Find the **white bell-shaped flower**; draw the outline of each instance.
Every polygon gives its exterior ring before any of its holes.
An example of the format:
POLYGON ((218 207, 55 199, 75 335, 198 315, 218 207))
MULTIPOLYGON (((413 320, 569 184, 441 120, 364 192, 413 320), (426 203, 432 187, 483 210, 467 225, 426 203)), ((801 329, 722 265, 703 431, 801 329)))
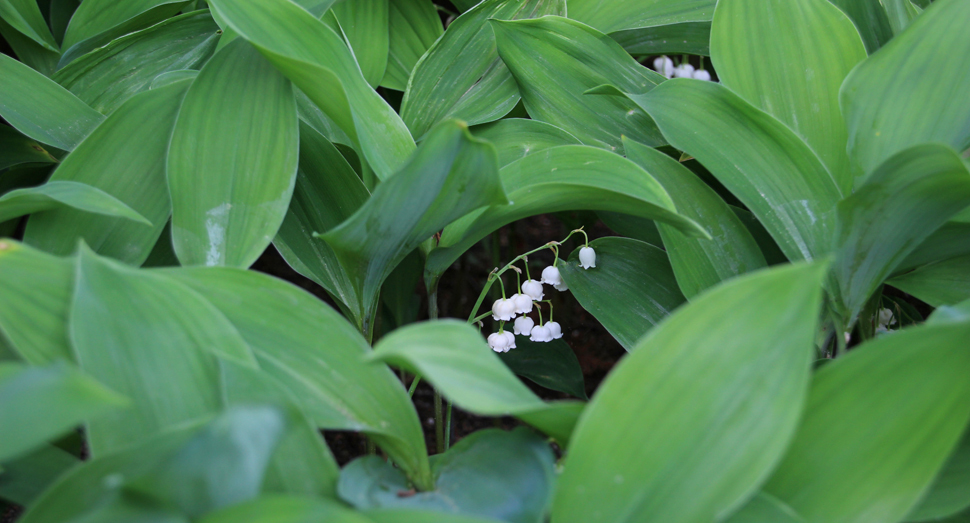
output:
POLYGON ((542 283, 532 279, 528 279, 522 285, 522 292, 531 297, 532 300, 537 301, 541 301, 544 295, 542 283))
POLYGON ((711 77, 710 72, 704 69, 699 69, 701 70, 696 70, 693 74, 693 78, 704 81, 711 81, 711 77))
POLYGON ((509 331, 505 331, 501 333, 506 339, 507 343, 507 347, 504 352, 508 352, 508 350, 516 348, 515 337, 513 333, 509 331))
POLYGON ((509 321, 515 317, 516 303, 510 299, 500 299, 493 302, 492 311, 493 319, 497 321, 509 321))
POLYGON ((674 78, 693 78, 695 69, 690 63, 684 63, 674 68, 673 75, 674 78))
POLYGON ((674 67, 673 62, 670 58, 666 56, 662 56, 654 60, 653 64, 654 66, 654 70, 666 77, 670 78, 673 73, 674 67))
POLYGON ((513 326, 514 328, 514 334, 526 336, 531 334, 532 329, 534 326, 534 322, 532 318, 528 316, 521 316, 516 318, 513 326))
POLYGON ((555 286, 562 283, 562 279, 559 271, 557 267, 553 266, 547 266, 542 272, 541 279, 542 277, 542 283, 551 285, 555 286))
POLYGON ((569 290, 567 285, 565 281, 562 281, 558 284, 553 286, 557 291, 564 292, 569 290))
POLYGON ((883 326, 895 325, 896 321, 893 317, 893 311, 889 309, 885 308, 881 308, 878 313, 878 323, 883 326))
POLYGON ((489 335, 487 339, 489 347, 496 352, 507 352, 509 348, 509 339, 505 336, 505 332, 500 333, 493 333, 489 335))
POLYGON ((514 302, 516 307, 515 312, 517 314, 526 314, 532 311, 533 307, 533 299, 528 294, 515 294, 510 299, 514 302))
POLYGON ((549 321, 544 325, 548 328, 553 339, 557 339, 562 338, 562 332, 560 324, 554 321, 549 321))
POLYGON ((549 328, 543 325, 539 325, 532 328, 531 333, 530 340, 536 342, 548 342, 553 339, 552 334, 549 328))
POLYGON ((594 249, 587 246, 580 249, 579 256, 580 266, 585 269, 594 268, 596 267, 596 254, 594 249))

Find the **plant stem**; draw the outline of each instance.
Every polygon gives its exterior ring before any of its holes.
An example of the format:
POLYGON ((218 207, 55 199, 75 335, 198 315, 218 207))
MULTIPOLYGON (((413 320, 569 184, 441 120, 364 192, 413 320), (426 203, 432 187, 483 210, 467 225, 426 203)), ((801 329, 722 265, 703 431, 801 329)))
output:
POLYGON ((449 400, 447 404, 447 409, 445 427, 445 451, 450 450, 450 443, 452 431, 452 422, 453 402, 449 400))
MULTIPOLYGON (((440 392, 435 387, 434 392, 434 411, 436 442, 436 448, 438 453, 442 453, 445 449, 444 444, 444 421, 442 409, 442 400, 440 392)), ((429 295, 429 317, 431 321, 437 320, 439 313, 437 299, 437 285, 434 290, 429 295)))

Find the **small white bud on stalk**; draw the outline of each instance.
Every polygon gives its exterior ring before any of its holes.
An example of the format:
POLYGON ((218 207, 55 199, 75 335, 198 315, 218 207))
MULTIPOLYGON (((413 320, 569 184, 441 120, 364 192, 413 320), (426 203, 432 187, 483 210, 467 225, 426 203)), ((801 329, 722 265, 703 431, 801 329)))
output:
POLYGON ((492 311, 493 319, 497 321, 510 321, 515 315, 516 306, 514 301, 509 299, 500 299, 493 302, 492 311))
POLYGON ((653 63, 654 66, 654 70, 666 77, 670 78, 673 73, 674 67, 673 62, 668 56, 662 56, 655 59, 653 63))
POLYGON ((674 78, 693 78, 694 73, 695 69, 692 65, 688 63, 684 63, 674 68, 673 75, 674 78))
POLYGON ((694 72, 692 78, 704 81, 711 81, 711 74, 706 70, 702 69, 694 72))
POLYGON ((531 334, 531 331, 534 326, 534 322, 533 319, 527 316, 521 316, 516 318, 514 324, 514 334, 526 336, 531 334))
POLYGON ((885 308, 881 308, 878 313, 878 323, 884 326, 895 325, 896 321, 893 316, 893 311, 889 309, 885 308))
POLYGON ((580 266, 585 269, 594 268, 596 267, 596 254, 593 248, 587 246, 580 249, 579 254, 580 266))
POLYGON ((532 279, 528 279, 522 285, 522 292, 531 297, 532 300, 537 301, 541 301, 544 295, 542 283, 532 279))

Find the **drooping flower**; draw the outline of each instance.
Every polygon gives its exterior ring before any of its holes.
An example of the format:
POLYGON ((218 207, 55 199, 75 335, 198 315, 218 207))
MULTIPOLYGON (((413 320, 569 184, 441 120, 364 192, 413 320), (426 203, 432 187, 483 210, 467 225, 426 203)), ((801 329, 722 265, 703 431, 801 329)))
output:
POLYGON ((509 349, 509 340, 507 336, 505 336, 506 332, 497 332, 489 335, 487 339, 489 347, 496 352, 507 352, 509 349))
POLYGON ((567 285, 565 281, 562 281, 558 284, 553 286, 557 291, 564 292, 569 290, 567 285))
POLYGON ((693 78, 694 73, 695 69, 690 63, 684 63, 674 68, 673 73, 673 78, 693 78))
POLYGON ((542 283, 533 279, 529 279, 522 283, 522 292, 531 297, 535 301, 541 301, 544 295, 542 283))
POLYGON ((509 321, 515 317, 516 305, 514 301, 510 299, 500 299, 493 302, 492 311, 493 319, 497 321, 509 321))
POLYGON ((879 325, 885 326, 894 325, 896 321, 892 310, 885 308, 881 308, 878 313, 878 321, 879 325))
POLYGON ((560 324, 554 321, 549 321, 544 325, 549 329, 552 339, 557 339, 562 338, 562 332, 560 324))
POLYGON ((711 77, 710 72, 704 69, 699 69, 701 70, 696 70, 693 74, 693 78, 704 81, 711 81, 711 77))
POLYGON ((513 333, 508 331, 505 331, 500 334, 503 334, 508 344, 504 352, 509 352, 507 350, 516 348, 515 337, 513 333))
POLYGON ((653 63, 654 66, 654 70, 666 77, 670 78, 673 73, 674 67, 673 62, 668 56, 662 56, 655 59, 653 63))
POLYGON ((510 298, 515 304, 515 314, 526 314, 532 311, 533 307, 533 298, 527 294, 515 294, 510 298))
POLYGON ((534 323, 533 319, 528 316, 521 316, 516 318, 514 324, 514 334, 523 336, 530 335, 533 327, 534 327, 534 323))
POLYGON ((585 269, 594 268, 596 267, 596 254, 594 249, 587 246, 580 249, 579 254, 580 266, 585 269))
POLYGON ((557 267, 553 266, 547 266, 542 272, 541 279, 542 277, 542 283, 552 285, 554 286, 562 284, 562 279, 559 271, 557 267))
POLYGON ((547 342, 553 340, 552 334, 549 328, 543 325, 539 325, 532 328, 531 333, 530 340, 536 342, 547 342))

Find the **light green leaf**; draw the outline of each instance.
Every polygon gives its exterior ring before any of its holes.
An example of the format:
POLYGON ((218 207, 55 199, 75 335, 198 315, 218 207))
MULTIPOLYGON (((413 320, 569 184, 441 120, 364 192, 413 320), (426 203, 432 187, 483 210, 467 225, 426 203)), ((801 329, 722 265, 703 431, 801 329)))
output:
POLYGON ((916 508, 906 517, 906 521, 922 521, 937 520, 960 513, 970 507, 970 432, 966 432, 961 442, 950 456, 947 463, 937 476, 932 486, 916 508))
POLYGON ((918 10, 910 0, 882 0, 881 2, 886 11, 889 22, 894 34, 898 34, 904 31, 919 14, 918 10))
POLYGON ((401 105, 401 115, 414 136, 420 138, 439 122, 452 118, 462 119, 472 125, 497 120, 512 110, 520 98, 519 90, 506 65, 498 56, 494 35, 487 22, 492 19, 506 20, 537 17, 548 14, 565 14, 565 0, 485 0, 454 20, 443 35, 428 50, 415 65, 401 105))
POLYGON ((647 92, 663 81, 664 77, 640 65, 617 43, 595 29, 565 18, 548 16, 539 19, 510 22, 492 21, 500 55, 518 84, 526 110, 532 118, 554 124, 575 136, 585 144, 622 152, 621 135, 652 146, 666 143, 649 115, 631 101, 622 98, 583 96, 588 89, 607 83, 614 84, 624 91, 639 94, 647 92))
POLYGON ((334 5, 329 11, 335 15, 361 69, 363 76, 372 87, 376 87, 384 76, 388 61, 389 37, 389 0, 346 0, 334 5))
POLYGON ((970 298, 970 255, 963 255, 922 266, 908 273, 894 277, 887 283, 935 307, 946 305, 952 305, 970 298))
POLYGON ((448 514, 436 511, 421 509, 408 509, 381 508, 362 511, 373 523, 426 523, 430 521, 437 523, 496 523, 497 520, 462 514, 448 514))
POLYGON ((499 176, 495 150, 491 145, 472 136, 464 124, 454 121, 445 121, 430 132, 407 165, 398 173, 378 186, 369 200, 341 225, 321 236, 333 250, 352 283, 359 300, 353 308, 360 312, 354 315, 363 319, 360 332, 371 332, 379 290, 384 280, 401 260, 422 242, 458 218, 484 206, 501 206, 507 202, 499 176))
POLYGON ((553 125, 536 120, 517 118, 509 118, 473 127, 472 132, 476 137, 487 140, 495 146, 498 154, 500 168, 526 156, 553 147, 563 145, 579 145, 580 141, 567 132, 553 125))
POLYGON ((696 221, 706 229, 713 240, 686 236, 670 225, 658 222, 657 226, 681 291, 689 299, 706 289, 722 281, 767 266, 764 257, 753 236, 725 202, 699 177, 681 164, 660 151, 629 140, 624 140, 624 147, 629 158, 659 181, 667 191, 677 208, 679 213, 696 221))
POLYGON ((45 367, 32 367, 17 363, 0 363, 0 462, 6 462, 38 447, 85 421, 127 405, 126 399, 62 361, 45 367))
POLYGON ((38 187, 19 189, 7 193, 0 197, 0 222, 28 214, 66 207, 85 212, 126 219, 138 222, 150 227, 153 225, 144 217, 114 197, 94 187, 81 183, 70 181, 52 181, 38 187))
POLYGON ((763 492, 759 492, 735 513, 725 520, 725 523, 804 523, 804 519, 799 516, 788 506, 763 492))
POLYGON ((370 351, 363 337, 338 313, 306 292, 292 285, 256 272, 225 268, 165 269, 164 274, 193 288, 229 318, 255 353, 260 368, 287 388, 317 427, 335 430, 365 431, 419 486, 430 487, 431 481, 423 434, 414 407, 400 382, 387 367, 364 363, 363 358, 370 351), (326 334, 326 343, 320 344, 321 332, 326 334))
POLYGON ((848 150, 851 158, 867 173, 895 154, 911 146, 928 142, 946 143, 960 152, 970 147, 970 98, 956 95, 970 90, 970 67, 960 67, 952 62, 951 57, 970 55, 970 32, 963 30, 962 22, 970 17, 970 3, 959 0, 937 0, 903 33, 898 35, 879 52, 858 66, 845 80, 840 96, 841 105, 848 129, 848 150))
POLYGON ((170 71, 199 68, 212 55, 219 37, 216 33, 218 28, 208 13, 200 11, 179 16, 165 21, 149 28, 123 36, 98 49, 79 58, 57 72, 52 78, 99 112, 109 114, 134 94, 148 89, 156 77, 170 71))
POLYGON ((442 23, 434 3, 430 0, 389 0, 389 51, 387 67, 381 82, 381 86, 401 91, 405 91, 412 71, 416 63, 443 33, 442 23))
POLYGON ((0 125, 0 171, 19 165, 30 163, 57 163, 57 159, 35 141, 23 135, 16 130, 6 125, 0 125))
POLYGON ((545 388, 565 393, 580 399, 587 400, 583 373, 578 360, 571 347, 562 338, 547 342, 534 342, 525 336, 516 336, 516 349, 498 354, 500 358, 512 372, 545 388))
POLYGON ((62 47, 66 51, 61 66, 68 61, 108 42, 119 36, 142 29, 175 14, 188 2, 184 0, 127 0, 120 2, 113 0, 85 0, 74 13, 66 29, 62 47), (82 46, 75 50, 71 48, 78 44, 82 46))
POLYGON ((22 506, 29 506, 61 476, 80 463, 79 459, 73 455, 53 445, 46 445, 25 456, 3 463, 3 469, 0 475, 0 498, 4 499, 22 506))
POLYGON ((258 498, 252 501, 211 513, 198 520, 199 523, 306 523, 317 522, 338 523, 371 523, 369 519, 359 514, 340 503, 319 498, 271 495, 258 498))
POLYGON ((60 49, 52 34, 36 1, 32 0, 0 0, 0 16, 9 25, 41 46, 51 51, 58 52, 60 49))
POLYGON ((290 83, 255 49, 242 39, 232 42, 215 55, 202 70, 186 94, 173 133, 167 159, 168 186, 172 197, 172 232, 175 251, 183 265, 222 265, 248 268, 271 242, 284 218, 294 187, 298 159, 299 129, 295 102, 290 83))
POLYGON ((410 325, 393 331, 379 341, 369 359, 376 362, 383 362, 415 372, 431 383, 460 408, 484 416, 513 415, 534 426, 560 442, 563 446, 567 444, 575 421, 582 409, 583 403, 567 401, 545 403, 514 376, 488 346, 480 333, 470 325, 453 320, 441 320, 410 325))
POLYGON ((423 521, 441 521, 437 514, 457 514, 482 517, 513 523, 533 523, 543 520, 555 479, 555 458, 545 440, 526 428, 520 427, 511 432, 492 429, 478 431, 464 438, 434 461, 435 489, 402 496, 410 490, 405 476, 391 464, 376 456, 366 456, 353 461, 342 470, 338 490, 342 499, 359 509, 392 508, 425 509, 429 517, 423 521))
POLYGON ((70 152, 96 127, 100 124, 104 117, 68 91, 40 73, 6 55, 0 55, 0 76, 5 80, 0 86, 0 115, 11 125, 27 136, 40 142, 70 152))
POLYGON ((567 261, 560 260, 560 272, 570 291, 580 304, 601 323, 626 350, 632 350, 643 335, 686 301, 679 288, 666 253, 658 248, 638 240, 614 237, 596 239, 589 244, 596 252, 596 268, 582 269, 578 263, 578 249, 572 253, 567 261))
POLYGON ((667 82, 645 95, 627 95, 651 114, 672 145, 696 158, 726 187, 756 215, 790 260, 813 259, 825 255, 830 249, 836 203, 842 198, 839 188, 815 153, 789 129, 776 119, 752 106, 726 88, 716 83, 676 78, 667 82))
POLYGON ((874 53, 894 36, 885 11, 880 0, 828 0, 841 9, 852 20, 864 42, 869 55, 874 53))
POLYGON ((687 22, 697 22, 710 21, 714 12, 716 0, 648 0, 642 1, 614 0, 569 0, 569 17, 608 33, 629 28, 645 28, 687 22))
POLYGON ((707 232, 691 219, 678 214, 668 194, 652 176, 632 162, 610 152, 590 146, 561 146, 542 150, 515 161, 502 168, 500 174, 510 204, 489 207, 464 216, 444 229, 438 247, 429 254, 426 266, 426 281, 435 281, 463 253, 484 237, 500 227, 519 219, 534 215, 569 210, 605 210, 625 213, 668 223, 689 235, 704 236, 707 232))
POLYGON ((183 80, 193 80, 198 76, 199 72, 198 70, 174 70, 157 75, 151 82, 150 89, 158 89, 183 80))
POLYGON ((121 201, 154 225, 149 229, 143 224, 126 219, 101 216, 72 209, 59 209, 33 216, 28 222, 24 236, 24 242, 54 254, 65 255, 74 252, 80 238, 97 252, 136 265, 144 261, 164 228, 171 209, 165 178, 165 160, 172 128, 188 83, 182 82, 160 89, 143 92, 129 99, 89 136, 56 169, 50 180, 80 182, 99 189, 121 201))
POLYGON ((970 232, 970 223, 957 222, 952 220, 945 224, 930 235, 921 243, 896 267, 894 274, 898 275, 911 270, 925 264, 941 261, 960 256, 970 255, 970 232))
POLYGON ((574 440, 565 459, 553 506, 553 521, 563 523, 597 521, 678 522, 717 521, 751 496, 778 462, 796 429, 809 383, 826 263, 800 263, 752 273, 721 284, 690 303, 652 330, 603 382, 577 427, 574 440))
POLYGON ((643 28, 620 30, 608 34, 628 52, 633 55, 678 54, 682 53, 706 56, 710 55, 710 43, 711 23, 708 16, 708 21, 700 21, 665 24, 643 28))
POLYGON ((239 35, 248 40, 278 69, 298 87, 351 138, 378 177, 385 179, 402 167, 414 149, 414 142, 400 117, 366 82, 351 51, 336 33, 309 13, 288 0, 214 0, 209 4, 239 35))
POLYGON ((970 334, 970 323, 912 327, 868 342, 835 361, 822 366, 814 375, 801 425, 786 455, 763 489, 790 506, 810 523, 900 521, 914 506, 953 450, 970 418, 970 352, 965 344, 970 334), (833 482, 837 482, 844 488, 832 489, 833 482))
POLYGON ((832 289, 840 302, 847 321, 852 322, 872 293, 917 246, 952 216, 970 204, 970 172, 957 154, 947 146, 939 144, 925 144, 909 148, 891 157, 867 177, 856 192, 838 204, 838 216, 835 240, 837 251, 834 274, 838 289, 832 289))
POLYGON ((828 0, 726 0, 718 2, 711 34, 711 57, 721 83, 756 107, 772 115, 800 136, 817 155, 845 194, 851 193, 855 177, 846 151, 847 133, 839 105, 839 89, 850 70, 867 57, 863 42, 851 20, 828 0))

